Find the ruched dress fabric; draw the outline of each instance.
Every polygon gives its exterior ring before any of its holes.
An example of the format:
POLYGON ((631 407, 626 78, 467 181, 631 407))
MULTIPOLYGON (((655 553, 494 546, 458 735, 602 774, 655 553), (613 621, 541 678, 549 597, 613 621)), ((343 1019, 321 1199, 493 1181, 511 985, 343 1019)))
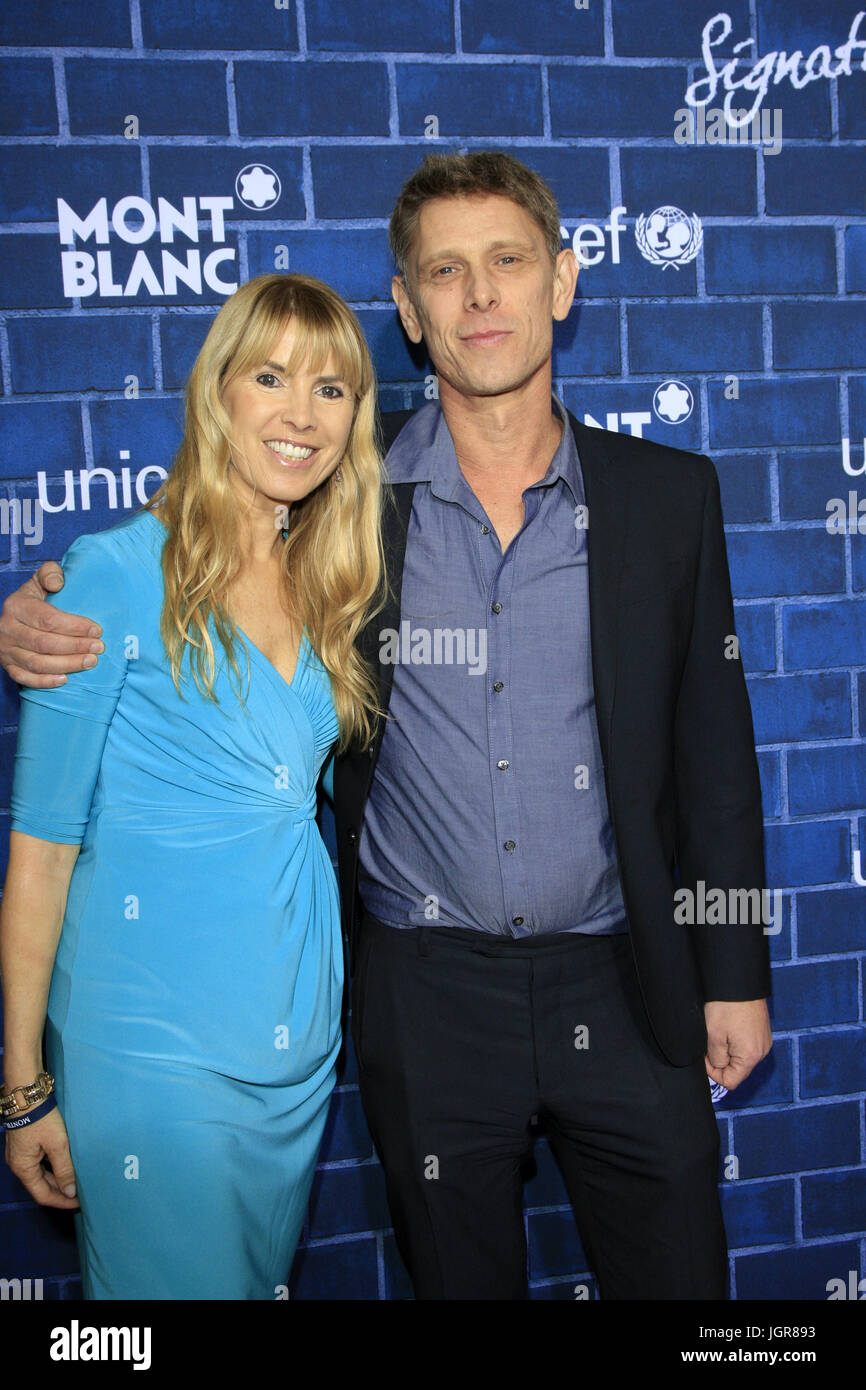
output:
MULTIPOLYGON (((216 705, 199 692, 185 659, 178 693, 158 629, 164 592, 160 557, 166 531, 156 515, 143 511, 98 534, 78 537, 63 556, 65 586, 47 602, 101 622, 106 650, 93 670, 71 674, 66 685, 50 690, 23 689, 11 808, 11 828, 45 840, 79 845, 51 984, 46 1033, 46 1058, 69 1135, 81 1209, 76 1221, 85 1299, 273 1299, 282 1297, 304 1216, 335 1077, 344 976, 334 869, 315 822, 317 779, 339 729, 327 674, 305 635, 291 685, 247 637, 250 668, 244 706, 217 638, 216 705)), ((241 678, 247 674, 243 647, 237 646, 241 678)))

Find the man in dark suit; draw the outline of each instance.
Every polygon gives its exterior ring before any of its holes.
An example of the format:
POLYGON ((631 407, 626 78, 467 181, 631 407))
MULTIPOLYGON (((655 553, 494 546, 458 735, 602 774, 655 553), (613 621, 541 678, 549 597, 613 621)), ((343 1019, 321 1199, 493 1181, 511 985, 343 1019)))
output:
MULTIPOLYGON (((706 1077, 733 1089, 769 1051, 769 959, 760 912, 682 921, 673 901, 677 886, 701 905, 713 889, 734 907, 763 890, 762 814, 750 708, 736 642, 717 476, 709 459, 580 425, 552 395, 552 327, 572 306, 578 265, 561 245, 557 207, 544 181, 507 154, 429 157, 401 192, 391 223, 395 299, 409 339, 425 343, 437 373, 440 398, 413 414, 384 418, 393 499, 383 519, 392 597, 362 634, 362 646, 379 675, 383 718, 371 751, 350 750, 335 762, 335 809, 344 922, 353 965, 353 1028, 363 1103, 385 1174, 396 1237, 420 1299, 517 1299, 527 1296, 521 1179, 539 1116, 562 1169, 587 1253, 605 1298, 717 1299, 726 1297, 726 1248, 717 1187, 719 1141, 706 1077)), ((60 667, 26 658, 27 600, 12 596, 0 624, 0 656, 17 680, 60 667)))
POLYGON ((440 399, 410 417, 384 418, 395 504, 385 517, 392 600, 364 634, 388 716, 370 756, 350 752, 335 764, 335 798, 342 897, 354 962, 353 1026, 364 1107, 385 1171, 397 1239, 420 1297, 520 1298, 526 1287, 521 1175, 534 1114, 542 1115, 605 1298, 724 1298, 726 1251, 717 1190, 718 1139, 706 1074, 732 1089, 770 1049, 768 945, 760 921, 681 924, 674 915, 675 865, 682 888, 763 889, 762 814, 750 710, 736 643, 717 477, 709 460, 581 425, 551 398, 552 323, 571 309, 578 266, 561 248, 558 210, 544 183, 507 155, 478 154, 430 158, 405 186, 391 221, 395 297, 409 339, 425 343, 437 373, 440 399))

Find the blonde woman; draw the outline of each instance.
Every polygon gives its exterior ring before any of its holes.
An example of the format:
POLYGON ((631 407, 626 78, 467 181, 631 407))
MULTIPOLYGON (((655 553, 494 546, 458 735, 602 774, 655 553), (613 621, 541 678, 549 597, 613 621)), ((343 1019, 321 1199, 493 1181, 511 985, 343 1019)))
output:
POLYGON ((382 573, 380 530, 381 462, 374 443, 375 374, 356 318, 332 290, 309 277, 271 275, 250 281, 228 300, 213 323, 187 385, 185 434, 170 475, 145 509, 104 532, 78 538, 63 557, 62 605, 100 621, 106 650, 95 666, 54 689, 23 689, 12 804, 10 859, 0 917, 0 954, 5 1000, 4 1107, 9 1164, 39 1203, 75 1209, 86 1299, 273 1299, 286 1279, 302 1224, 333 1084, 339 1047, 343 967, 336 882, 315 821, 317 780, 333 746, 370 740, 376 688, 353 643, 380 600, 382 573))

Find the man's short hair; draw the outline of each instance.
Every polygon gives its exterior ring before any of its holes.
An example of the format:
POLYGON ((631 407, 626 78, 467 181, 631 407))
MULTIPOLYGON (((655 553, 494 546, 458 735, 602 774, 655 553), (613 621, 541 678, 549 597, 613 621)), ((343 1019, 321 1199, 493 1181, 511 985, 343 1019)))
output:
POLYGON ((428 154, 419 167, 402 188, 390 220, 389 239, 398 272, 408 284, 408 260, 417 232, 419 214, 424 203, 436 198, 480 196, 493 194, 509 198, 528 213, 542 230, 548 251, 554 264, 562 246, 559 212, 555 198, 547 183, 534 171, 508 153, 480 149, 464 154, 428 154))

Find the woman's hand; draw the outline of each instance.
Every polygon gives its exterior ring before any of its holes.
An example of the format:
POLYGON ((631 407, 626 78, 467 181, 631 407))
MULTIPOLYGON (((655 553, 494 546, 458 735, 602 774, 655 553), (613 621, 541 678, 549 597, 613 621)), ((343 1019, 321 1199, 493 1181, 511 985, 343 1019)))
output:
POLYGON ((6 1160, 9 1167, 39 1204, 66 1210, 77 1210, 79 1205, 76 1194, 76 1180, 70 1152, 66 1127, 57 1107, 43 1117, 22 1129, 6 1131, 6 1160), (51 1163, 51 1171, 42 1166, 43 1159, 51 1163))

